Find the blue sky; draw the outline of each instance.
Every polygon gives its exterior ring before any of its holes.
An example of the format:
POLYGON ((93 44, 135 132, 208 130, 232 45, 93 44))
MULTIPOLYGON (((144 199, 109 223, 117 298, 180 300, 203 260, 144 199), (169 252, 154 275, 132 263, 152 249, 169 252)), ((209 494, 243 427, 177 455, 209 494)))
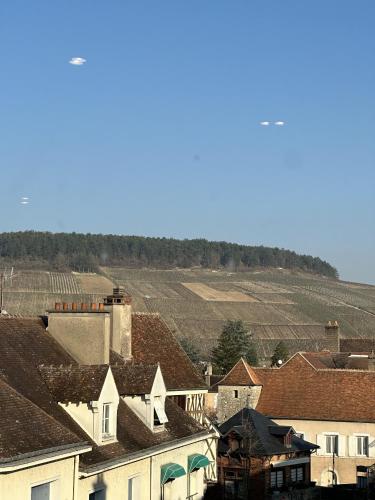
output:
POLYGON ((373 30, 375 7, 373 0, 350 1, 228 0, 97 1, 5 0, 0 4, 0 44, 1 58, 0 101, 1 231, 32 229, 204 238, 282 247, 322 257, 337 266, 343 279, 375 283, 374 253, 375 119, 375 37, 373 30), (285 127, 259 126, 261 120, 285 120, 285 127), (82 67, 67 63, 73 56, 88 59, 82 67), (21 196, 31 197, 29 205, 20 205, 21 196))

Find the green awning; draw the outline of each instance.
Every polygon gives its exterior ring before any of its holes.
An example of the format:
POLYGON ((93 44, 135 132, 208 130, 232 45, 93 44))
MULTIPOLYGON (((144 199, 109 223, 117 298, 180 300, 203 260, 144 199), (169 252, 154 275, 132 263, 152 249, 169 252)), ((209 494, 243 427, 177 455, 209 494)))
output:
POLYGON ((200 454, 193 454, 188 457, 188 471, 191 472, 196 469, 200 469, 199 468, 208 466, 210 463, 209 459, 204 455, 200 454))
POLYGON ((175 463, 170 463, 163 465, 161 468, 161 485, 162 485, 168 481, 168 480, 175 479, 182 476, 186 474, 186 472, 184 468, 180 465, 175 463))

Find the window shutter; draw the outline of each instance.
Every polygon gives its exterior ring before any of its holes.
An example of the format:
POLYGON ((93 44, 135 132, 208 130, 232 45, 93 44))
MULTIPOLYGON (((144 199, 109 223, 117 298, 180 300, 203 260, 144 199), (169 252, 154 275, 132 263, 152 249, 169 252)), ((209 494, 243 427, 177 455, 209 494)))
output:
POLYGON ((339 435, 338 444, 338 455, 341 457, 346 456, 346 436, 344 435, 339 435))
POLYGON ((371 458, 375 458, 375 436, 369 436, 369 446, 368 451, 370 459, 371 458))
POLYGON ((325 445, 325 435, 319 434, 317 436, 317 445, 321 447, 317 450, 317 455, 324 455, 326 446, 325 445))
POLYGON ((357 441, 355 436, 349 436, 348 447, 349 448, 348 451, 350 457, 355 457, 356 455, 356 451, 357 441))

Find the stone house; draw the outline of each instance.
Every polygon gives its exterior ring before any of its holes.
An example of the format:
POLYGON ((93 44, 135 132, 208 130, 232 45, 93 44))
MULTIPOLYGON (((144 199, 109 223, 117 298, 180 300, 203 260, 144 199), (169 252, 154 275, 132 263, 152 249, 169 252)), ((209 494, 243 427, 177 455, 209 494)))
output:
POLYGON ((132 314, 130 298, 118 289, 104 303, 96 306, 58 305, 45 319, 1 317, 0 322, 0 404, 2 416, 0 423, 0 497, 16 500, 127 500, 203 498, 206 480, 211 478, 215 467, 217 432, 202 424, 202 412, 198 404, 193 408, 191 402, 203 397, 206 391, 205 384, 165 324, 157 315, 132 314))
POLYGON ((310 481, 310 454, 319 447, 298 437, 292 427, 279 425, 253 409, 243 408, 219 427, 220 436, 218 451, 218 483, 223 486, 222 498, 233 498, 240 499, 255 498, 260 500, 265 499, 280 498, 281 492, 288 492, 288 498, 293 497, 295 491, 300 499, 313 498, 314 488, 310 481))
POLYGON ((292 426, 301 437, 321 447, 312 457, 311 479, 321 485, 360 483, 361 469, 374 463, 375 452, 375 371, 353 368, 337 368, 330 353, 297 353, 279 368, 251 368, 241 359, 237 364, 235 369, 228 373, 230 385, 225 385, 229 381, 224 378, 224 387, 218 382, 217 405, 217 415, 221 418, 229 418, 237 408, 236 396, 243 401, 248 400, 250 405, 279 424, 292 426), (238 374, 238 385, 236 386, 233 374, 238 374), (248 377, 248 386, 244 385, 248 373, 252 375, 248 377))

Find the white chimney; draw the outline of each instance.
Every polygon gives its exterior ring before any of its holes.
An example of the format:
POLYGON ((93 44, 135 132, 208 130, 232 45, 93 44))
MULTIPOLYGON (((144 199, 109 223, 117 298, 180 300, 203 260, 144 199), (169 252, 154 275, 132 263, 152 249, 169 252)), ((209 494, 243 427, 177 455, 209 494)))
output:
POLYGON ((112 350, 121 355, 127 360, 132 359, 131 340, 131 320, 132 316, 131 297, 125 293, 125 290, 121 287, 113 289, 113 294, 105 298, 104 301, 106 308, 111 314, 110 346, 112 350))

